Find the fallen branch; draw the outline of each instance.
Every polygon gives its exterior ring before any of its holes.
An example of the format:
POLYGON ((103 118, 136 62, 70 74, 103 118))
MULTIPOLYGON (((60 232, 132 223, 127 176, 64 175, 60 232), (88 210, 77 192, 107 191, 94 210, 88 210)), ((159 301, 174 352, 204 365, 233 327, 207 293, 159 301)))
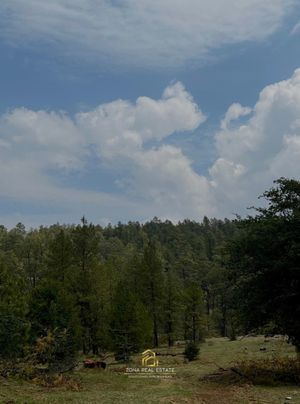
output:
POLYGON ((250 378, 246 375, 242 373, 239 369, 232 367, 231 366, 230 370, 235 373, 239 375, 241 377, 245 378, 249 380, 251 380, 251 378, 250 378))

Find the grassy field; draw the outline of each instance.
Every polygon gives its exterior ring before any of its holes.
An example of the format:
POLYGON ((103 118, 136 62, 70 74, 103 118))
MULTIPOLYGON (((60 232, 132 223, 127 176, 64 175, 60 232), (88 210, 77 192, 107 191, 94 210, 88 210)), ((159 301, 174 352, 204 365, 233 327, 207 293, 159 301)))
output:
MULTIPOLYGON (((126 404, 161 403, 212 403, 216 404, 229 403, 300 403, 300 387, 294 386, 256 386, 240 381, 233 384, 205 378, 205 375, 217 372, 221 368, 225 369, 233 365, 236 361, 246 359, 256 359, 270 357, 295 357, 295 350, 281 338, 270 338, 266 343, 264 337, 247 337, 234 341, 221 338, 208 339, 201 347, 199 359, 185 364, 183 356, 159 356, 160 367, 174 367, 177 375, 170 379, 130 378, 124 373, 119 365, 109 365, 106 370, 92 369, 79 369, 73 372, 73 376, 79 383, 79 389, 76 384, 69 386, 45 387, 33 382, 27 382, 16 379, 5 379, 0 377, 0 403, 81 403, 122 403, 126 404)), ((166 352, 179 353, 183 351, 183 346, 178 346, 170 351, 166 348, 157 349, 157 352, 166 353, 166 352)), ((140 357, 135 357, 131 366, 140 366, 140 357)))

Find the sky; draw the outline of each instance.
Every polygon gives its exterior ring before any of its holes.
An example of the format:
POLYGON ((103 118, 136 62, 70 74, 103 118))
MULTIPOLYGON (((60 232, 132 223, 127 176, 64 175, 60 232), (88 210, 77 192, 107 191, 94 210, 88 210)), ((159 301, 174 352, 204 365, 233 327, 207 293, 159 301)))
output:
POLYGON ((10 228, 22 221, 28 228, 57 223, 78 223, 83 215, 90 221, 104 225, 137 220, 144 222, 156 217, 176 221, 187 219, 201 221, 205 215, 222 219, 250 213, 247 207, 261 205, 263 201, 256 198, 280 176, 299 179, 300 171, 300 4, 297 0, 27 0, 0 0, 0 223, 10 228))

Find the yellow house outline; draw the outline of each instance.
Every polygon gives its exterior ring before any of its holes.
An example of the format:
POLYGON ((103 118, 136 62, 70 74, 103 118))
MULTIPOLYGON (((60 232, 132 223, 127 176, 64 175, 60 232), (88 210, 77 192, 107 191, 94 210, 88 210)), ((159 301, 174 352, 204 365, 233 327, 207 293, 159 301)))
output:
POLYGON ((142 365, 145 366, 150 367, 154 367, 158 366, 158 360, 156 357, 156 353, 149 349, 146 349, 142 354, 142 365))

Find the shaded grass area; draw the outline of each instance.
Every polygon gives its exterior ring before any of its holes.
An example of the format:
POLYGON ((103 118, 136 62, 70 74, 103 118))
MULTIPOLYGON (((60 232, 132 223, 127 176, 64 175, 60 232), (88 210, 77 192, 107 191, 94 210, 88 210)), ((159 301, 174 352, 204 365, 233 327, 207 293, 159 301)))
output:
POLYGON ((244 379, 250 380, 254 385, 273 385, 275 386, 283 384, 300 385, 300 363, 299 359, 283 358, 269 358, 265 359, 258 359, 239 361, 235 367, 230 368, 230 371, 240 376, 244 379))
MULTIPOLYGON (((271 338, 267 340, 262 337, 250 337, 235 341, 219 338, 208 339, 201 347, 199 359, 185 364, 183 356, 179 354, 184 351, 184 346, 177 346, 170 351, 165 346, 155 350, 160 353, 176 353, 176 356, 159 356, 159 366, 176 368, 176 375, 171 379, 150 379, 129 378, 124 372, 124 366, 109 364, 105 371, 97 369, 78 369, 73 374, 76 383, 56 383, 55 387, 42 386, 38 383, 28 382, 14 378, 5 379, 0 377, 0 403, 85 403, 127 403, 131 404, 150 403, 260 403, 300 403, 300 387, 294 386, 255 386, 245 380, 236 379, 233 383, 224 383, 220 380, 211 381, 204 378, 209 374, 234 366, 238 362, 262 360, 269 361, 296 357, 294 348, 281 338, 271 338), (287 401, 285 397, 293 398, 287 401)), ((140 356, 135 356, 130 366, 140 366, 140 356)))

